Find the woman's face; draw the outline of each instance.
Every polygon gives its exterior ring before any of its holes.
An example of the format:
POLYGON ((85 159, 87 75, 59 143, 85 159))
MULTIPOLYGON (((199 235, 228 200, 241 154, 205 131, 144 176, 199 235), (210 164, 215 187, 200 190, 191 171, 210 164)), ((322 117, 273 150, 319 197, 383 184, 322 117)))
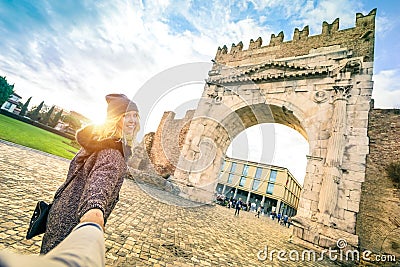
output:
POLYGON ((124 136, 128 136, 133 135, 138 124, 138 112, 136 111, 129 111, 124 114, 118 123, 119 127, 121 128, 124 135, 124 136))

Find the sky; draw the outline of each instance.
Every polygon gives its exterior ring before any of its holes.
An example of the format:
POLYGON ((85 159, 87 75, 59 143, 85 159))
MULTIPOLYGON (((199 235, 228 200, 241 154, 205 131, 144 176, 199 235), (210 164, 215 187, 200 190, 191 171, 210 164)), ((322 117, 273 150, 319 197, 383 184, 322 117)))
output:
MULTIPOLYGON (((355 13, 368 14, 373 8, 377 8, 375 44, 374 79, 373 97, 377 108, 400 108, 400 100, 400 38, 397 31, 400 27, 400 3, 396 0, 293 0, 289 1, 275 0, 259 0, 239 1, 229 0, 201 1, 182 1, 164 0, 148 1, 100 0, 6 1, 0 0, 0 76, 6 76, 9 84, 15 84, 15 90, 24 103, 32 95, 31 105, 38 105, 43 99, 48 106, 55 105, 81 113, 96 122, 104 121, 106 106, 104 96, 109 93, 123 93, 134 99, 138 93, 153 99, 149 114, 141 114, 142 122, 141 135, 155 130, 164 110, 177 110, 177 117, 182 116, 187 108, 194 108, 204 86, 201 77, 192 83, 177 86, 164 93, 157 93, 145 86, 159 74, 183 64, 198 62, 210 62, 215 56, 218 47, 242 41, 246 50, 251 39, 263 38, 264 44, 268 42, 271 34, 283 31, 285 35, 284 41, 291 40, 296 27, 301 29, 308 24, 310 28, 310 35, 320 34, 323 20, 330 23, 339 17, 341 29, 355 27, 355 13)), ((301 181, 304 176, 308 144, 298 133, 281 126, 262 125, 250 128, 237 137, 233 143, 244 144, 240 140, 245 140, 245 149, 230 147, 227 154, 255 161, 264 161, 288 168, 301 181), (274 140, 272 147, 273 154, 265 157, 260 149, 260 143, 266 144, 274 140)), ((201 72, 199 76, 207 77, 206 72, 201 72)))

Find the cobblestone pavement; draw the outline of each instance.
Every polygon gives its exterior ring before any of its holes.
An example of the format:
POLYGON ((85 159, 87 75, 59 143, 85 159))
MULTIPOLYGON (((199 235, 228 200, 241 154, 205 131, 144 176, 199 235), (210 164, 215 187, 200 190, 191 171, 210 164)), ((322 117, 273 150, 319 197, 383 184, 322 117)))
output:
MULTIPOLYGON (((106 266, 339 266, 335 263, 327 260, 311 262, 307 261, 292 261, 280 262, 276 259, 259 261, 256 254, 268 244, 268 249, 298 250, 301 254, 303 248, 288 241, 293 230, 279 225, 267 217, 255 218, 254 213, 241 211, 239 218, 234 216, 234 210, 219 206, 205 206, 186 208, 162 203, 147 194, 132 180, 126 179, 121 191, 120 200, 109 219, 106 228, 106 266)), ((27 254, 38 254, 42 235, 31 240, 25 239, 28 222, 37 200, 51 201, 53 194, 66 177, 69 161, 22 147, 0 142, 0 210, 0 249, 27 254)), ((153 190, 154 194, 169 194, 147 186, 147 190, 153 190)))

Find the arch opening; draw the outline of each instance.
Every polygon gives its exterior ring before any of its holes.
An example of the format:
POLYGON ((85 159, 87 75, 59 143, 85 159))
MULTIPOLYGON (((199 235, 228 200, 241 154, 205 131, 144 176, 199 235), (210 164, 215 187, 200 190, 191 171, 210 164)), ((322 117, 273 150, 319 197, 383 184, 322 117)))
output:
POLYGON ((306 132, 297 117, 288 108, 264 104, 258 104, 241 108, 228 116, 224 121, 224 125, 231 125, 230 121, 234 119, 240 119, 244 128, 233 128, 229 135, 231 140, 223 149, 221 164, 215 189, 219 199, 224 199, 221 203, 226 204, 226 201, 241 199, 245 204, 246 209, 253 209, 259 206, 263 207, 263 213, 268 214, 275 212, 285 214, 293 217, 296 213, 304 180, 307 161, 306 157, 309 152, 309 146, 306 132))

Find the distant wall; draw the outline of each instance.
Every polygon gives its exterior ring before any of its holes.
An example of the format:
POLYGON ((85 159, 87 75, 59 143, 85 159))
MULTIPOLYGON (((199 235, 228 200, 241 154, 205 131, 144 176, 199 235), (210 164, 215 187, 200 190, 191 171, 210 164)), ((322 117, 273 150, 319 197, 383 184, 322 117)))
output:
POLYGON ((194 110, 188 110, 183 118, 179 119, 175 119, 175 113, 171 111, 164 112, 163 116, 155 133, 153 132, 146 134, 139 146, 134 151, 135 157, 136 159, 132 161, 131 167, 143 171, 157 174, 166 177, 174 174, 175 169, 179 159, 180 151, 188 130, 190 122, 194 114, 194 110))
POLYGON ((400 256, 400 192, 387 175, 385 171, 385 166, 393 161, 400 161, 400 110, 372 109, 369 115, 368 135, 370 140, 370 151, 367 157, 367 161, 365 182, 362 185, 360 208, 357 218, 356 232, 359 236, 360 244, 361 249, 367 249, 378 253, 382 250, 386 253, 392 253, 400 256))

